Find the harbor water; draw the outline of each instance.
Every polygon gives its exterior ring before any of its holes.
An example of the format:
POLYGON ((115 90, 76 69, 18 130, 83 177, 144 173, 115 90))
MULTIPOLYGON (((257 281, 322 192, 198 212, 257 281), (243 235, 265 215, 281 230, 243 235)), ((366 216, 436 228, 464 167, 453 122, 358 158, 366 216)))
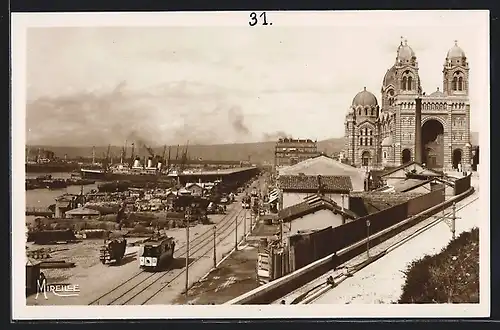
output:
MULTIPOLYGON (((66 193, 75 194, 79 194, 81 191, 81 186, 77 185, 72 185, 65 188, 57 189, 35 189, 26 191, 26 207, 47 207, 55 203, 55 199, 60 196, 66 193)), ((71 178, 71 173, 26 173, 26 178, 35 178, 44 175, 52 175, 52 178, 57 179, 67 179, 71 178)), ((83 186, 83 192, 85 193, 89 192, 94 189, 98 190, 97 189, 97 183, 93 184, 83 186)), ((27 223, 32 222, 36 217, 30 216, 26 216, 27 223)))

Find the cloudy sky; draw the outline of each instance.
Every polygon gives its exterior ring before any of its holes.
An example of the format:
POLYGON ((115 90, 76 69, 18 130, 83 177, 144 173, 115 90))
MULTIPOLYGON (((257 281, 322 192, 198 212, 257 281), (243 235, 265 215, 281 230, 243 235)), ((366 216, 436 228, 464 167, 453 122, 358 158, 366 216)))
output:
MULTIPOLYGON (((299 26, 275 23, 272 28, 251 28, 246 24, 230 28, 226 26, 100 27, 58 27, 28 28, 27 33, 27 118, 26 127, 28 143, 60 145, 90 145, 121 144, 127 139, 141 138, 158 144, 197 143, 223 143, 259 141, 273 139, 280 134, 321 139, 343 136, 343 121, 354 96, 365 87, 380 99, 381 82, 386 71, 394 64, 397 48, 403 35, 416 53, 424 92, 430 93, 442 86, 442 67, 447 52, 456 40, 466 53, 470 66, 470 96, 472 113, 487 110, 489 102, 485 95, 489 67, 488 58, 483 16, 458 12, 438 15, 399 12, 382 16, 357 14, 344 24, 299 26)), ((471 130, 479 131, 479 116, 472 114, 471 130)))

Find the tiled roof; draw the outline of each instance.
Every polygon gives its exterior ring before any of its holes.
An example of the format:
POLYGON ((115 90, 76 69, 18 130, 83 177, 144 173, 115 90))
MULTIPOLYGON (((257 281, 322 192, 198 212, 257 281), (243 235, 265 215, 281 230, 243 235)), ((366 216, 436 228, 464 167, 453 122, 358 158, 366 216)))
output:
POLYGON ((385 177, 402 169, 411 174, 426 176, 441 176, 441 173, 438 172, 427 168, 425 168, 420 164, 414 161, 411 162, 392 169, 382 174, 381 173, 381 177, 385 177))
POLYGON ((302 173, 313 176, 321 175, 324 176, 350 176, 353 188, 353 189, 360 191, 364 189, 364 171, 360 169, 343 163, 324 155, 319 156, 302 161, 294 165, 279 169, 279 175, 298 175, 302 173))
POLYGON ((395 193, 396 192, 406 192, 416 188, 430 182, 432 180, 430 180, 408 179, 397 182, 394 186, 395 193))
POLYGON ((295 219, 322 209, 327 209, 333 212, 341 214, 349 218, 354 219, 358 217, 354 213, 347 209, 342 210, 342 208, 330 199, 324 196, 315 195, 305 201, 301 203, 293 205, 282 210, 278 214, 279 218, 286 222, 291 221, 295 219))
POLYGON ((285 175, 279 177, 278 180, 281 188, 285 191, 318 191, 321 183, 323 193, 324 192, 348 192, 353 190, 350 176, 318 176, 296 175, 285 175))

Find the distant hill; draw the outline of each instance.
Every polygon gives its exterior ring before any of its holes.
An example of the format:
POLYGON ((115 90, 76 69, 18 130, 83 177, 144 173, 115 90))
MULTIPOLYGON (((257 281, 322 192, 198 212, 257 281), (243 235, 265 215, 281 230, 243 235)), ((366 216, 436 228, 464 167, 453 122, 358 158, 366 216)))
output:
MULTIPOLYGON (((229 144, 203 145, 188 145, 188 151, 189 157, 193 159, 201 158, 207 160, 249 160, 255 163, 270 162, 274 162, 274 153, 275 141, 262 142, 229 144)), ((55 153, 56 157, 63 158, 65 154, 71 159, 75 159, 80 157, 87 158, 92 158, 92 147, 80 147, 36 146, 29 146, 32 154, 39 148, 51 150, 55 153)), ((333 138, 318 142, 318 151, 330 155, 341 151, 344 144, 344 138, 333 138)), ((96 146, 96 158, 103 158, 107 151, 107 146, 96 146)), ((122 146, 112 146, 109 153, 114 157, 119 157, 121 152, 122 146)), ((479 145, 479 132, 471 132, 471 145, 479 145)), ((148 155, 147 151, 142 147, 139 151, 136 147, 134 153, 143 157, 148 155)), ((176 157, 177 146, 170 146, 172 159, 176 157)), ((156 154, 162 155, 163 151, 163 146, 153 148, 156 154)), ((185 146, 181 145, 179 148, 179 158, 185 146)), ((129 146, 127 150, 127 157, 130 157, 131 147, 129 146)), ((168 155, 168 147, 167 145, 166 158, 168 155)))
MULTIPOLYGON (((274 153, 275 141, 231 144, 207 145, 188 145, 188 156, 193 159, 200 158, 210 160, 249 160, 255 163, 270 162, 274 162, 274 153)), ((66 155, 70 159, 75 159, 80 157, 87 158, 92 158, 92 147, 74 147, 42 146, 35 145, 29 146, 30 154, 34 154, 38 148, 47 149, 53 151, 57 157, 62 158, 66 155)), ((333 138, 328 140, 318 141, 318 151, 323 152, 329 155, 340 151, 343 148, 344 138, 333 138)), ((108 146, 96 146, 95 149, 96 158, 103 158, 107 151, 108 146)), ((110 153, 113 157, 120 157, 122 146, 111 146, 110 153)), ((144 147, 138 150, 136 146, 134 153, 143 157, 148 155, 147 151, 144 147)), ((176 158, 177 146, 170 146, 171 159, 176 158)), ((153 148, 156 154, 162 155, 164 147, 163 146, 153 148)), ((179 157, 186 146, 179 146, 179 157)), ((130 157, 131 147, 127 147, 127 157, 130 157)), ((168 145, 165 156, 168 157, 168 145)))

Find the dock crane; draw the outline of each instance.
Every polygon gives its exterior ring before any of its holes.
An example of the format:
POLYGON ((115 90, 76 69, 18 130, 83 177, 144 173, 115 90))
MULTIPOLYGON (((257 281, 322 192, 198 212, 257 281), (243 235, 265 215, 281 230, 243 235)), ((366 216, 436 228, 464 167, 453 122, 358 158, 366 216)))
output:
POLYGON ((181 160, 179 172, 182 173, 184 170, 186 166, 187 162, 188 149, 189 145, 189 141, 187 141, 186 147, 184 149, 183 153, 181 157, 181 160))
POLYGON ((135 160, 134 155, 134 151, 135 145, 133 142, 131 145, 132 148, 131 151, 130 166, 132 167, 135 160))
POLYGON ((167 174, 169 174, 171 169, 171 146, 169 146, 168 149, 168 158, 166 166, 167 165, 166 175, 167 174))

